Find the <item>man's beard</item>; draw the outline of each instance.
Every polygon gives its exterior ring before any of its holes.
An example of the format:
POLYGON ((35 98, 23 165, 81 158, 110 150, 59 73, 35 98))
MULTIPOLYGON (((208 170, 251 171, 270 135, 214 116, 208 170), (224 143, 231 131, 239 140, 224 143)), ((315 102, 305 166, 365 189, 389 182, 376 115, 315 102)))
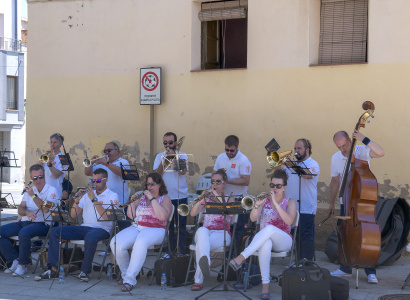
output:
POLYGON ((306 148, 303 154, 303 155, 299 153, 298 154, 297 160, 299 161, 303 161, 306 157, 307 155, 306 150, 306 148))

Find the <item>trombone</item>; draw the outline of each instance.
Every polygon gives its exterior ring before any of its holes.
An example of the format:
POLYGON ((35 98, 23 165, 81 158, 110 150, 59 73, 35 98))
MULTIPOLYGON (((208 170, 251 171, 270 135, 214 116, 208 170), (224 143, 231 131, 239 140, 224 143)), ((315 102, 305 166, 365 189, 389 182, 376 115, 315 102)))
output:
POLYGON ((93 165, 92 164, 93 162, 102 158, 107 158, 108 160, 108 156, 107 155, 103 155, 105 156, 101 156, 93 159, 86 158, 83 160, 83 164, 85 167, 89 167, 93 165))
POLYGON ((273 169, 274 168, 283 164, 290 159, 290 155, 291 156, 293 151, 292 150, 282 151, 284 152, 279 152, 272 150, 267 153, 267 160, 273 169))
POLYGON ((211 192, 207 190, 206 192, 193 200, 192 201, 191 203, 187 204, 180 204, 177 209, 179 215, 184 216, 188 216, 190 209, 198 202, 210 196, 211 192))
POLYGON ((251 196, 250 195, 243 198, 242 197, 241 203, 242 207, 246 210, 251 210, 255 205, 256 201, 258 201, 266 198, 270 195, 269 194, 264 192, 259 195, 255 197, 251 196))

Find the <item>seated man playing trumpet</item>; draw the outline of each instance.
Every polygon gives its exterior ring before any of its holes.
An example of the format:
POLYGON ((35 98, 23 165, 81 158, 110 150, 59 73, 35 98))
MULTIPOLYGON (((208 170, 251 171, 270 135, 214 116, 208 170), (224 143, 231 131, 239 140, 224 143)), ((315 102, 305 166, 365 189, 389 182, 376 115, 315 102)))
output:
MULTIPOLYGON (((209 264, 210 266, 210 252, 213 250, 224 246, 224 233, 225 231, 226 245, 230 245, 231 240, 230 225, 231 216, 226 216, 226 223, 224 224, 224 215, 206 214, 205 215, 202 227, 198 228, 195 235, 196 251, 196 259, 197 267, 194 279, 195 283, 191 287, 192 292, 201 290, 204 279, 209 277, 210 273, 209 264)), ((225 201, 230 202, 234 202, 234 197, 224 196, 224 189, 226 185, 227 175, 224 169, 219 169, 211 176, 211 190, 207 191, 207 190, 202 193, 205 197, 205 202, 198 201, 192 208, 191 212, 191 216, 195 216, 204 211, 206 202, 220 202, 225 201)))
POLYGON ((255 252, 259 250, 259 264, 261 272, 262 282, 262 290, 261 299, 270 299, 269 290, 269 285, 270 279, 269 272, 270 266, 271 250, 280 252, 290 250, 292 245, 292 238, 290 234, 290 230, 297 213, 296 204, 294 199, 285 196, 285 192, 287 183, 287 175, 285 171, 281 170, 276 170, 271 177, 270 192, 265 197, 261 195, 257 197, 253 208, 250 214, 251 221, 254 222, 261 216, 260 227, 260 231, 256 234, 251 243, 239 256, 230 261, 230 265, 234 270, 238 270, 246 259, 255 252))
POLYGON ((148 248, 154 245, 159 244, 163 241, 168 220, 172 211, 172 205, 171 200, 167 194, 168 192, 164 182, 160 174, 156 173, 149 173, 146 183, 146 189, 143 194, 139 193, 132 196, 126 215, 134 221, 131 226, 119 232, 111 241, 110 246, 121 272, 121 278, 117 283, 122 286, 122 292, 130 292, 137 283, 136 277, 140 271, 146 258, 148 248), (128 249, 132 249, 131 258, 129 255, 128 249))
POLYGON ((23 190, 24 195, 18 209, 18 214, 23 218, 19 221, 1 226, 0 248, 0 252, 11 266, 3 271, 6 273, 11 273, 15 276, 23 276, 27 271, 27 266, 30 262, 31 244, 31 238, 38 236, 46 236, 49 230, 51 222, 44 222, 50 214, 49 209, 45 207, 46 203, 56 206, 59 200, 56 189, 52 186, 47 184, 45 179, 43 166, 36 164, 29 168, 31 182, 35 185, 31 188, 29 183, 23 190), (13 236, 19 236, 19 251, 16 251, 11 240, 8 239, 13 236))

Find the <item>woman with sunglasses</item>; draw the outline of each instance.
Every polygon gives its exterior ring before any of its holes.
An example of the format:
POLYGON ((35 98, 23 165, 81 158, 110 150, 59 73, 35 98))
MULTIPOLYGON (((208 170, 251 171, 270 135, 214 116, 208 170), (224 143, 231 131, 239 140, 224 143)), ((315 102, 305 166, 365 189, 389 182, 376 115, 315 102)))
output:
MULTIPOLYGON (((203 226, 198 228, 195 235, 196 251, 196 260, 197 266, 194 279, 195 283, 191 287, 191 291, 198 291, 202 289, 202 284, 205 278, 209 278, 210 272, 209 266, 210 264, 210 252, 213 250, 224 246, 224 233, 225 231, 226 245, 230 245, 231 240, 230 225, 231 216, 226 216, 226 223, 224 224, 224 215, 206 214, 203 221, 203 226)), ((206 202, 234 202, 234 197, 224 196, 224 191, 227 179, 227 175, 224 169, 219 169, 211 176, 211 189, 202 193, 204 197, 207 193, 211 193, 204 201, 200 201, 193 206, 190 213, 193 217, 204 211, 206 202)))
POLYGON ((291 226, 296 216, 297 212, 296 204, 294 199, 285 196, 288 175, 282 170, 276 170, 271 177, 270 192, 266 198, 255 201, 255 204, 250 214, 251 221, 254 222, 261 217, 260 226, 260 231, 256 234, 251 243, 240 255, 230 261, 230 265, 234 270, 238 270, 246 259, 258 250, 259 254, 259 264, 261 272, 262 282, 262 288, 261 299, 269 299, 270 266, 271 250, 278 252, 287 251, 291 249, 292 243, 292 238, 290 234, 291 226))
POLYGON ((136 277, 140 271, 146 258, 148 248, 157 244, 161 244, 164 238, 168 219, 172 211, 172 204, 162 177, 157 173, 149 173, 146 183, 146 189, 143 193, 142 197, 137 193, 130 198, 134 200, 128 207, 127 216, 134 221, 132 225, 118 233, 111 241, 110 246, 121 272, 122 277, 117 283, 122 286, 122 292, 130 292, 137 283, 136 277), (131 258, 129 255, 128 249, 132 249, 131 258))

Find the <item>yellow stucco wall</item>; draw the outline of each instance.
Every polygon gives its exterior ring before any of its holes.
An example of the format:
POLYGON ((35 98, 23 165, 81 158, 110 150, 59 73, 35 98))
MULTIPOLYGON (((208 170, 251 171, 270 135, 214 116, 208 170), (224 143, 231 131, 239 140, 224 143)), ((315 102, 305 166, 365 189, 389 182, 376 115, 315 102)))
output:
MULTIPOLYGON (((59 131, 65 138, 66 149, 71 154, 76 170, 71 173, 75 186, 87 183, 81 162, 84 158, 83 148, 91 156, 100 152, 106 142, 116 139, 121 145, 123 156, 140 168, 143 175, 149 171, 149 106, 139 106, 139 68, 154 66, 162 67, 162 87, 163 105, 155 107, 155 152, 162 151, 162 136, 167 130, 186 137, 181 151, 194 154, 194 164, 188 177, 190 192, 194 192, 198 176, 210 170, 217 155, 224 151, 224 137, 235 133, 240 139, 240 150, 249 157, 253 168, 249 192, 255 194, 268 189, 266 182, 271 170, 266 160, 265 145, 274 137, 285 150, 292 149, 296 138, 308 138, 313 144, 313 157, 321 167, 319 182, 319 203, 328 201, 330 174, 330 158, 337 150, 332 141, 333 132, 340 130, 352 131, 362 111, 362 101, 370 100, 376 105, 375 118, 361 131, 386 149, 385 157, 371 162, 372 169, 379 181, 381 196, 409 196, 406 154, 410 145, 407 134, 410 123, 406 115, 409 109, 410 42, 407 35, 390 34, 409 22, 399 8, 385 16, 385 2, 373 0, 369 6, 369 64, 309 67, 315 62, 318 36, 318 0, 302 1, 287 1, 249 0, 248 41, 248 69, 191 72, 198 69, 198 34, 199 22, 196 15, 200 2, 186 0, 138 1, 122 0, 121 5, 115 1, 29 1, 30 30, 29 35, 27 110, 27 167, 35 162, 42 150, 47 148, 48 135, 59 131), (383 15, 384 28, 374 20, 383 15), (397 47, 389 48, 387 42, 397 47)), ((397 8, 408 4, 404 0, 388 2, 397 8)), ((133 191, 141 186, 133 185, 133 191)))

